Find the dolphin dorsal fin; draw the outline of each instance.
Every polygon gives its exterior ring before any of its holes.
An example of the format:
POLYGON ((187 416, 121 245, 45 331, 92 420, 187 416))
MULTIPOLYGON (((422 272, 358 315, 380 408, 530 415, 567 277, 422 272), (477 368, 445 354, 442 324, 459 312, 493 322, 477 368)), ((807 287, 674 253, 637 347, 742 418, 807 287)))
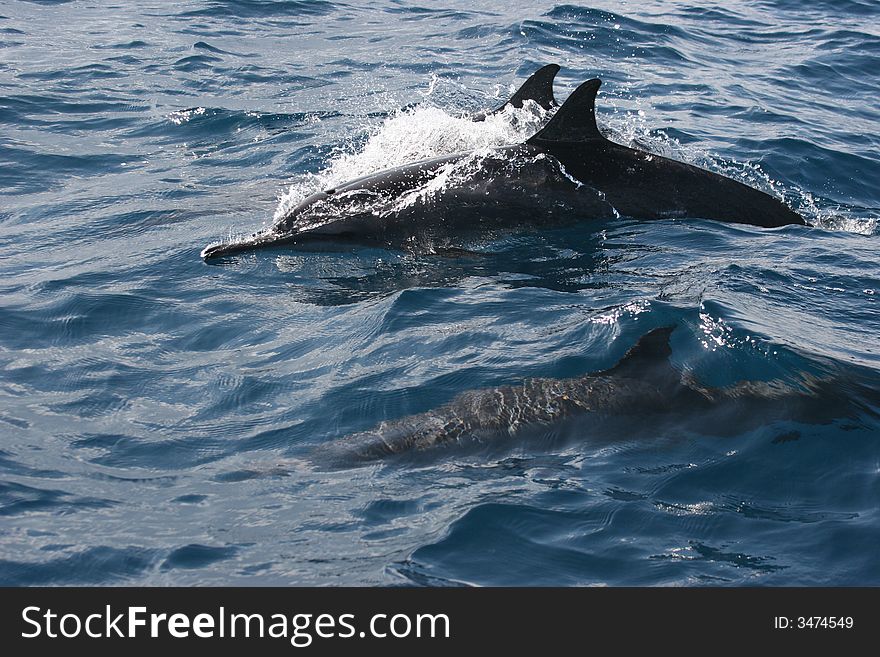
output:
POLYGON ((630 378, 670 381, 670 375, 674 381, 680 381, 680 375, 672 366, 669 360, 672 350, 669 343, 670 338, 675 326, 655 328, 640 338, 634 346, 630 348, 624 356, 615 366, 600 374, 620 376, 630 378))
POLYGON ((521 109, 525 100, 533 100, 546 111, 557 106, 553 91, 553 84, 556 74, 560 71, 560 66, 556 64, 548 64, 539 69, 528 78, 506 104, 521 109))
POLYGON ((517 108, 522 108, 525 101, 532 100, 545 110, 549 110, 558 106, 553 93, 553 84, 556 74, 560 71, 560 66, 556 64, 549 64, 542 67, 532 74, 520 87, 506 103, 486 114, 479 114, 474 117, 474 121, 483 121, 487 116, 503 111, 505 107, 510 106, 517 108))
POLYGON ((541 143, 554 142, 577 142, 595 139, 604 139, 598 128, 595 115, 595 102, 597 93, 602 81, 598 79, 591 79, 580 85, 561 106, 545 127, 525 142, 536 145, 541 143))

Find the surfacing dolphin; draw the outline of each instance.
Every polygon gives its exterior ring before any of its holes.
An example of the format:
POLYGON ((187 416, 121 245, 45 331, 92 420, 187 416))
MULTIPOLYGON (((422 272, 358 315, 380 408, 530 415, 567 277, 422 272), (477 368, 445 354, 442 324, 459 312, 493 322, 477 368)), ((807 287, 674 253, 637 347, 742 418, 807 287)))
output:
POLYGON ((494 110, 478 113, 471 118, 475 121, 483 121, 489 116, 500 113, 508 107, 522 109, 527 101, 533 101, 544 110, 548 111, 558 106, 553 93, 553 82, 561 67, 556 64, 548 64, 539 69, 529 77, 511 97, 508 101, 494 110))
POLYGON ((802 217, 776 198, 727 177, 688 164, 612 142, 598 130, 594 106, 601 81, 593 78, 576 89, 541 130, 522 144, 501 147, 486 153, 459 153, 385 170, 309 196, 269 229, 244 240, 209 245, 200 254, 207 259, 266 246, 340 241, 396 247, 429 245, 458 232, 504 229, 625 216, 640 219, 691 217, 771 227, 806 223, 802 217))
POLYGON ((310 457, 318 467, 341 468, 352 467, 399 455, 440 451, 442 447, 477 445, 497 447, 553 434, 594 437, 602 422, 618 421, 649 426, 652 432, 669 420, 675 428, 691 427, 710 434, 736 433, 779 420, 824 423, 836 418, 855 417, 863 408, 844 380, 803 374, 796 386, 778 380, 741 382, 724 388, 705 387, 689 374, 678 371, 670 362, 671 350, 669 341, 674 326, 651 330, 611 369, 568 379, 530 378, 519 384, 464 392, 445 405, 421 414, 384 422, 371 429, 317 446, 310 457))

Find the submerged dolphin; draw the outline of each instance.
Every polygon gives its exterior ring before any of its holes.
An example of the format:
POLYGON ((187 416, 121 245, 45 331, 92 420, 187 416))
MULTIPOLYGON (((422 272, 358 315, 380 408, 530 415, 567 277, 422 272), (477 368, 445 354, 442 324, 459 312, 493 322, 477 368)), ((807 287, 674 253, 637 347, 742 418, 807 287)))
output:
POLYGON ((777 380, 739 383, 725 388, 709 388, 671 366, 669 338, 675 327, 663 327, 645 334, 612 369, 569 379, 536 378, 524 380, 521 384, 464 392, 445 405, 427 412, 382 423, 378 427, 318 446, 311 457, 318 466, 349 467, 395 455, 437 449, 444 446, 474 444, 505 444, 569 427, 582 436, 600 421, 615 420, 649 423, 653 429, 670 419, 679 428, 702 423, 703 431, 718 434, 741 430, 783 419, 811 422, 824 422, 853 415, 860 406, 843 381, 832 378, 822 379, 804 373, 797 387, 777 380))
POLYGON ((269 229, 242 241, 209 245, 200 254, 206 259, 269 245, 309 243, 316 240, 348 241, 386 246, 405 246, 424 241, 431 243, 458 230, 479 230, 623 216, 644 219, 692 217, 769 227, 806 223, 802 217, 776 198, 734 180, 697 167, 612 142, 599 131, 595 115, 595 99, 602 81, 593 78, 577 88, 541 130, 522 144, 507 146, 485 153, 459 153, 385 170, 309 196, 269 229))

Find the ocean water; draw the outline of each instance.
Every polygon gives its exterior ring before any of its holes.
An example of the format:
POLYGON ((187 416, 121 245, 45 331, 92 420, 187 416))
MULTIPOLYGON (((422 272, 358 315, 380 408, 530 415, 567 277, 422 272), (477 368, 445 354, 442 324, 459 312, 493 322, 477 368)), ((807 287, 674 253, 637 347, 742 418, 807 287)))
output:
POLYGON ((880 585, 880 227, 880 3, 875 0, 675 2, 375 2, 195 0, 174 3, 4 2, 0 11, 0 585, 880 585), (277 214, 323 185, 423 157, 520 141, 537 126, 496 117, 486 124, 470 123, 467 114, 499 105, 538 65, 560 63, 555 93, 562 100, 583 80, 600 76, 599 121, 616 139, 732 176, 784 199, 811 224, 770 230, 692 219, 645 222, 629 218, 489 236, 458 256, 357 247, 311 252, 279 248, 203 263, 198 254, 206 244, 266 228, 277 214), (578 424, 566 441, 511 441, 478 449, 449 449, 339 469, 320 468, 309 458, 312 451, 355 432, 441 406, 462 392, 543 377, 573 377, 610 368, 645 332, 673 325, 671 365, 705 387, 733 389, 744 382, 813 390, 808 409, 746 402, 734 413, 697 423, 688 409, 671 409, 662 422, 633 413, 578 424))

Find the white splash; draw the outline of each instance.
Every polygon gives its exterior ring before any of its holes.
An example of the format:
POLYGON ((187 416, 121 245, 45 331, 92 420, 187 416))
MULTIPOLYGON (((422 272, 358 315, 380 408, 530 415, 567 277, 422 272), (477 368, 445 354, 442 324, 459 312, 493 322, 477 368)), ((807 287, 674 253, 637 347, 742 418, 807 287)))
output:
MULTIPOLYGON (((367 137, 349 141, 332 152, 324 169, 319 172, 299 175, 280 198, 272 220, 275 224, 309 195, 382 170, 455 153, 476 153, 478 159, 496 148, 525 141, 541 128, 548 118, 548 113, 531 100, 521 109, 509 107, 480 121, 432 105, 431 95, 441 79, 433 77, 427 91, 420 94, 426 99, 419 105, 392 113, 379 124, 366 127, 367 137)), ((822 228, 871 235, 880 233, 880 218, 844 208, 820 205, 810 193, 797 186, 776 181, 757 164, 721 158, 695 144, 685 145, 662 131, 649 128, 645 110, 634 112, 611 112, 602 117, 604 134, 616 142, 713 171, 775 196, 800 213, 811 224, 822 228)), ((474 161, 469 158, 464 163, 441 167, 438 176, 426 185, 399 199, 394 207, 404 207, 444 189, 454 175, 472 167, 474 161)), ((197 108, 170 117, 173 122, 184 122, 205 109, 197 108)))
POLYGON ((276 223, 308 195, 378 171, 428 159, 461 152, 487 152, 495 148, 524 141, 535 133, 544 123, 548 113, 531 100, 521 109, 510 107, 477 123, 466 116, 456 116, 436 107, 422 105, 394 113, 372 130, 362 148, 350 143, 333 151, 327 167, 317 174, 307 174, 295 181, 280 199, 274 217, 276 223))
POLYGON ((880 230, 880 217, 872 216, 858 216, 851 210, 840 206, 824 207, 819 204, 811 193, 802 191, 799 204, 795 209, 801 214, 809 219, 815 225, 830 230, 854 233, 869 236, 878 234, 880 230))
POLYGON ((184 110, 174 111, 167 116, 169 120, 176 125, 181 125, 191 120, 193 117, 203 115, 206 111, 206 107, 197 107, 184 110))

